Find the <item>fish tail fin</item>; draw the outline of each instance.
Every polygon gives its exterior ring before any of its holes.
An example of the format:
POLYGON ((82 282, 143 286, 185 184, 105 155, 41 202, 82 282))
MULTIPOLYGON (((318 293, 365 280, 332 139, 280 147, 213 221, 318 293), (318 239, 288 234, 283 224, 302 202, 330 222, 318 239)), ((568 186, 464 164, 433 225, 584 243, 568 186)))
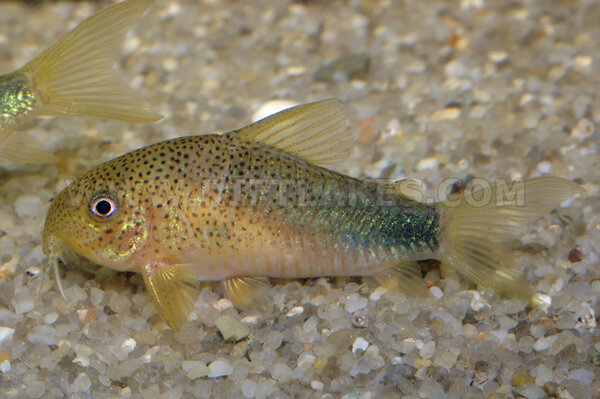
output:
POLYGON ((128 0, 105 9, 91 16, 74 29, 63 36, 53 45, 19 71, 28 76, 37 93, 42 114, 102 118, 138 123, 148 123, 160 120, 162 116, 155 112, 116 75, 113 66, 117 53, 126 34, 155 0, 128 0))
POLYGON ((536 219, 546 214, 572 196, 584 193, 583 188, 574 182, 556 177, 547 176, 537 178, 486 186, 442 203, 442 222, 443 256, 441 260, 449 265, 463 276, 480 285, 492 288, 501 295, 523 299, 536 306, 533 289, 525 282, 516 270, 515 260, 511 253, 510 242, 518 238, 523 228, 536 219))

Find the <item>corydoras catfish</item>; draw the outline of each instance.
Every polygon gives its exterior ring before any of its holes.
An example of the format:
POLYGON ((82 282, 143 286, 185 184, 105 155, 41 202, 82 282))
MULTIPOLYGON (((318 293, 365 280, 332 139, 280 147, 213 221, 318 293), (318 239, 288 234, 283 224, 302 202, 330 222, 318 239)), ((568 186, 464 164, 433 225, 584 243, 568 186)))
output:
POLYGON ((265 277, 292 278, 327 276, 374 276, 380 283, 416 294, 427 293, 416 260, 439 259, 475 283, 531 301, 534 293, 516 271, 510 244, 531 221, 542 216, 582 190, 578 184, 561 178, 549 176, 485 187, 439 203, 420 203, 404 195, 398 184, 355 179, 323 167, 345 156, 352 142, 340 101, 332 99, 288 109, 243 128, 221 135, 214 134, 176 138, 138 149, 95 167, 67 187, 52 201, 45 223, 42 246, 54 269, 66 248, 101 265, 117 270, 140 272, 159 314, 172 328, 182 325, 193 306, 195 281, 224 281, 227 294, 240 306, 252 303, 264 286, 265 277))

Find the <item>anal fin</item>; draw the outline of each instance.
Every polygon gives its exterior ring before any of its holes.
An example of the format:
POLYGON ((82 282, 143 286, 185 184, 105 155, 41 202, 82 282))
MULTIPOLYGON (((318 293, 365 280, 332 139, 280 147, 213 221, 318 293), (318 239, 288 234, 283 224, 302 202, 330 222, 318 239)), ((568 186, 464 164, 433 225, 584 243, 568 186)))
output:
POLYGON ((402 262, 393 267, 380 272, 372 276, 377 283, 388 290, 399 290, 410 296, 419 297, 427 297, 429 293, 421 276, 419 265, 415 262, 402 262))
POLYGON ((233 277, 223 281, 223 285, 226 295, 236 307, 243 309, 256 308, 263 306, 267 297, 267 291, 270 286, 269 279, 264 277, 233 277))
POLYGON ((190 265, 174 264, 170 264, 162 262, 154 262, 144 265, 142 272, 143 279, 154 304, 162 320, 166 322, 172 329, 177 329, 185 323, 187 316, 193 308, 196 291, 190 284, 194 281, 190 269, 190 265))

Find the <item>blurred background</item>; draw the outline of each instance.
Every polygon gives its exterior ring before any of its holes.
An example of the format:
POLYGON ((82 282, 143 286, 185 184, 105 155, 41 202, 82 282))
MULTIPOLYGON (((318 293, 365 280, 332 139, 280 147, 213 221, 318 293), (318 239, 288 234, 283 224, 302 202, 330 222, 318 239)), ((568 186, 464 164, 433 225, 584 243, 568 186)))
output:
MULTIPOLYGON (((599 396, 600 339, 596 326, 600 288, 600 222, 598 161, 600 94, 600 1, 367 0, 307 1, 157 0, 126 40, 116 67, 122 77, 166 118, 157 124, 141 126, 89 119, 39 118, 22 127, 60 157, 58 165, 0 165, 0 390, 4 397, 203 397, 276 398, 297 397, 392 398, 590 398, 599 396), (344 102, 358 143, 337 170, 361 178, 396 180, 415 177, 429 199, 443 199, 446 179, 516 179, 550 174, 574 180, 586 187, 587 197, 533 224, 514 248, 526 281, 551 300, 546 309, 532 309, 444 275, 436 267, 424 277, 443 295, 424 301, 370 289, 360 280, 285 282, 273 287, 274 312, 256 317, 223 305, 218 288, 203 289, 190 323, 178 332, 166 330, 154 313, 139 276, 77 268, 60 269, 69 300, 62 300, 55 287, 47 283, 38 302, 35 297, 44 258, 40 246, 42 225, 50 198, 92 166, 129 151, 163 139, 236 129, 248 125, 261 107, 314 101, 335 96, 344 102), (214 320, 228 314, 250 329, 238 343, 224 340, 214 320), (216 360, 229 366, 223 377, 207 376, 216 360)), ((110 1, 30 1, 0 2, 0 73, 8 73, 30 60, 89 15, 114 3, 110 1)))

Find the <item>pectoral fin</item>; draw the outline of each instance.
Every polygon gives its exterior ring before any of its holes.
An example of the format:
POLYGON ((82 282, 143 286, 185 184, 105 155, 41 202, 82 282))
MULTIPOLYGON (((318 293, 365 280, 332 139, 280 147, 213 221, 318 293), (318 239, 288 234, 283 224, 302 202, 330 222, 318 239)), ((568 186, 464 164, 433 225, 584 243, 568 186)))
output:
POLYGON ((162 320, 166 322, 172 329, 177 329, 186 322, 187 316, 193 308, 195 296, 195 290, 190 284, 194 281, 191 270, 192 265, 180 264, 170 264, 163 262, 155 262, 145 265, 142 269, 142 275, 146 286, 152 298, 154 304, 162 320))
POLYGON ((223 281, 223 285, 226 295, 233 303, 237 307, 242 309, 255 308, 259 307, 265 303, 267 298, 267 291, 270 285, 268 278, 258 277, 234 277, 223 281))
POLYGON ((5 139, 0 145, 0 159, 4 159, 16 163, 54 163, 58 161, 58 158, 43 148, 41 144, 27 134, 21 133, 14 133, 5 139))

